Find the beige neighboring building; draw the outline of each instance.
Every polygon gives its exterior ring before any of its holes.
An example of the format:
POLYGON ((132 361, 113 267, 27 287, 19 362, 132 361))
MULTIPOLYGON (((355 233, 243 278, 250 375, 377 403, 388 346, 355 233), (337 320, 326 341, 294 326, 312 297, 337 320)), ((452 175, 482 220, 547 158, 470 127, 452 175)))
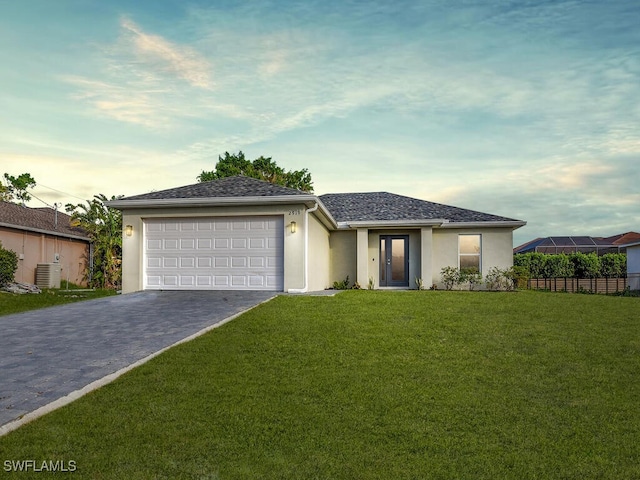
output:
POLYGON ((416 279, 421 279, 425 287, 435 284, 441 287, 440 272, 443 267, 477 267, 485 276, 492 267, 509 268, 512 264, 512 232, 527 222, 383 192, 315 195, 242 176, 237 176, 110 201, 107 205, 123 211, 123 293, 145 290, 202 289, 225 290, 269 290, 295 293, 322 290, 349 276, 350 282, 356 281, 365 289, 371 281, 375 288, 416 288, 416 279))
POLYGON ((18 256, 18 268, 15 275, 15 281, 25 283, 36 283, 36 269, 38 264, 55 263, 60 264, 60 275, 62 280, 68 280, 74 284, 85 285, 84 275, 89 255, 90 241, 83 229, 71 226, 70 221, 71 217, 61 212, 57 212, 50 208, 31 208, 7 202, 0 201, 0 238, 3 248, 14 251, 18 256))

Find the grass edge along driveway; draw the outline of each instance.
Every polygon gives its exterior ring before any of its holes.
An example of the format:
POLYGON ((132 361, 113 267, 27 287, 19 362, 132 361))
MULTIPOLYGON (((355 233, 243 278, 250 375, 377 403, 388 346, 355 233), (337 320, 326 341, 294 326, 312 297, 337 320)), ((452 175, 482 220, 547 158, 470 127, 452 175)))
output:
POLYGON ((74 478, 342 478, 346 479, 393 478, 577 478, 640 478, 640 414, 639 410, 640 332, 637 298, 517 292, 513 293, 465 292, 358 292, 345 292, 335 297, 278 297, 198 339, 172 349, 107 386, 0 439, 0 467, 6 470, 7 460, 74 461, 74 478))
POLYGON ((57 289, 46 289, 38 294, 18 294, 0 291, 0 316, 28 311, 87 300, 99 298, 117 294, 114 290, 97 289, 93 290, 83 289, 73 289, 69 290, 57 289))

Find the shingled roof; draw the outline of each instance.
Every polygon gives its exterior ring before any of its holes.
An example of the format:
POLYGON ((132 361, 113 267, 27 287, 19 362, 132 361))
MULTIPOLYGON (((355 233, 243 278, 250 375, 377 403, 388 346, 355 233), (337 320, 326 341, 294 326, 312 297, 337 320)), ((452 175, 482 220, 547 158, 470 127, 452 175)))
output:
POLYGON ((59 236, 76 238, 89 241, 86 231, 81 228, 71 226, 71 217, 63 212, 57 211, 57 223, 55 210, 50 208, 31 208, 7 202, 0 201, 0 226, 55 235, 59 236))
POLYGON ((370 221, 376 222, 387 221, 414 221, 442 219, 450 223, 475 222, 517 222, 518 220, 436 203, 386 192, 373 192, 369 193, 342 193, 320 195, 320 199, 338 223, 370 221))
POLYGON ((308 195, 308 193, 298 190, 274 184, 261 180, 243 176, 233 176, 160 191, 139 195, 122 198, 121 201, 136 200, 166 200, 177 199, 251 197, 262 197, 308 195))
POLYGON ((447 223, 509 222, 514 226, 522 226, 524 222, 504 217, 431 202, 386 192, 326 194, 319 196, 252 178, 243 176, 233 176, 176 188, 127 197, 107 203, 116 208, 133 208, 141 205, 147 207, 172 205, 185 207, 196 204, 215 204, 241 202, 244 197, 266 202, 314 202, 319 199, 335 222, 343 224, 353 222, 384 222, 399 223, 403 221, 418 223, 422 222, 447 223))

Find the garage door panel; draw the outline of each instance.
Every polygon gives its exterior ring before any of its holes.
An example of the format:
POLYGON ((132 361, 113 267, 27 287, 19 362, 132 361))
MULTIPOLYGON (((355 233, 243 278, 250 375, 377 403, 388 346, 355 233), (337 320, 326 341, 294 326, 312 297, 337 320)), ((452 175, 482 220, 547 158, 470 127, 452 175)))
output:
POLYGON ((186 269, 195 268, 195 258, 191 257, 181 257, 180 260, 180 266, 182 269, 186 269))
POLYGON ((230 243, 230 239, 226 238, 216 238, 213 240, 214 244, 214 249, 219 249, 223 250, 225 249, 229 249, 230 243))
POLYGON ((210 257, 198 257, 198 268, 210 268, 213 264, 212 260, 214 260, 210 257))
POLYGON ((191 250, 195 249, 196 241, 195 239, 180 239, 180 249, 183 250, 191 250))
POLYGON ((284 236, 283 217, 226 217, 191 220, 177 219, 154 219, 145 221, 145 289, 256 289, 283 290, 283 252, 284 236))
POLYGON ((231 278, 232 286, 235 287, 246 287, 247 285, 247 277, 243 275, 232 275, 231 278))
POLYGON ((239 249, 243 250, 247 248, 247 239, 245 238, 233 238, 231 242, 231 249, 239 249))
POLYGON ((212 239, 210 238, 198 238, 197 241, 197 249, 202 250, 210 250, 212 247, 212 239))
POLYGON ((266 245, 265 242, 266 238, 251 238, 249 241, 249 248, 252 249, 264 249, 266 245))
POLYGON ((162 258, 160 257, 154 257, 148 256, 147 259, 147 268, 160 268, 162 265, 162 258))
POLYGON ((178 286, 178 276, 176 275, 163 275, 162 277, 163 285, 169 287, 173 287, 178 286))
POLYGON ((163 268, 177 268, 179 260, 178 257, 164 257, 163 260, 163 268))
POLYGON ((162 250, 163 244, 162 240, 158 239, 149 239, 147 240, 147 244, 146 246, 147 250, 162 250))
POLYGON ((252 268, 264 268, 266 263, 266 259, 263 257, 249 257, 249 266, 252 268))

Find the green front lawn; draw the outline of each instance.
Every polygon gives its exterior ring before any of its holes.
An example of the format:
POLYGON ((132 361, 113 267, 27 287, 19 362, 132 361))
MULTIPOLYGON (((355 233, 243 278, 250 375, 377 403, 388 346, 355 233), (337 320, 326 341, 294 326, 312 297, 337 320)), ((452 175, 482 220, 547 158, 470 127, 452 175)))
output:
POLYGON ((25 459, 74 461, 77 468, 72 478, 316 479, 411 479, 415 478, 466 479, 640 479, 640 335, 639 300, 634 298, 538 293, 348 291, 335 297, 279 297, 191 342, 178 346, 109 385, 0 439, 0 462, 25 459))
POLYGON ((4 315, 69 303, 111 295, 117 293, 112 290, 93 290, 87 291, 83 289, 62 290, 56 289, 49 290, 44 290, 39 294, 17 294, 0 291, 0 315, 4 315))

